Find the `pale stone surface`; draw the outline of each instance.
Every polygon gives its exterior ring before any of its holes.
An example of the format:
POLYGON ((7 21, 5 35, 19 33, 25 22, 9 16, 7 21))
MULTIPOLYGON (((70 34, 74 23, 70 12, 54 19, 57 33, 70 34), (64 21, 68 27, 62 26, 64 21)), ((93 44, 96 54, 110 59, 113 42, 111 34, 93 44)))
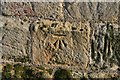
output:
POLYGON ((64 19, 63 8, 62 4, 64 3, 51 3, 47 2, 43 3, 42 2, 40 3, 34 2, 36 3, 31 3, 33 6, 33 10, 35 11, 36 15, 40 17, 47 18, 54 20, 63 20, 64 19))
POLYGON ((75 2, 71 3, 67 2, 65 4, 65 9, 64 7, 65 11, 64 9, 65 15, 65 20, 70 21, 80 21, 78 20, 84 21, 89 20, 100 21, 98 20, 107 21, 115 20, 117 21, 119 10, 119 3, 115 2, 110 2, 112 3, 108 2, 100 2, 102 3, 98 2, 92 2, 94 3, 90 2, 86 2, 74 3, 75 2))
POLYGON ((86 47, 89 47, 89 37, 90 31, 89 24, 85 23, 83 23, 79 22, 79 24, 75 23, 71 23, 67 22, 65 23, 57 21, 44 20, 38 21, 38 20, 34 22, 30 27, 32 40, 33 40, 32 45, 32 52, 33 58, 35 63, 42 63, 49 64, 47 63, 54 64, 73 65, 79 66, 78 65, 82 66, 87 67, 88 61, 89 61, 88 57, 89 53, 88 54, 89 48, 86 47), (40 44, 37 44, 38 43, 40 44))
POLYGON ((33 12, 31 3, 27 3, 17 2, 19 3, 15 2, 9 2, 11 3, 7 2, 2 2, 2 9, 1 10, 3 15, 12 16, 22 16, 20 15, 26 16, 24 15, 33 16, 34 14, 34 12, 33 12))
MULTIPOLYGON (((29 45, 28 47, 29 35, 29 31, 28 32, 25 28, 24 30, 22 23, 21 25, 21 21, 17 20, 18 19, 10 18, 2 17, 1 20, 3 20, 2 31, 2 42, 1 40, 2 46, 2 52, 0 52, 4 55, 6 55, 6 57, 18 56, 27 55, 28 53, 29 47, 28 49, 29 45)), ((28 27, 29 30, 29 27, 30 26, 25 26, 28 27)))
MULTIPOLYGON (((93 72, 97 70, 99 71, 102 70, 111 70, 118 71, 118 70, 120 66, 120 38, 119 13, 119 4, 115 2, 113 3, 102 3, 98 2, 92 3, 93 2, 83 3, 42 3, 32 2, 30 3, 2 3, 2 8, 1 10, 2 14, 0 16, 0 32, 1 40, 0 44, 3 46, 0 46, 2 50, 1 53, 2 54, 4 59, 10 60, 11 58, 16 59, 15 57, 20 58, 24 56, 28 56, 31 61, 34 65, 44 65, 54 67, 67 67, 67 69, 73 69, 78 71, 78 73, 74 73, 75 76, 79 76, 80 77, 79 75, 83 76, 97 78, 109 76, 108 73, 102 74, 104 73, 98 73, 97 76, 94 76, 95 73, 91 73, 89 76, 87 72, 83 74, 80 70, 88 70, 93 72), (79 69, 75 68, 79 66, 79 69)), ((111 73, 110 76, 112 75, 111 73)))
POLYGON ((17 2, 19 3, 15 2, 14 2, 7 3, 9 2, 3 2, 2 4, 2 8, 1 10, 3 15, 10 16, 28 16, 33 17, 31 16, 35 17, 36 16, 42 18, 48 18, 54 20, 62 20, 64 19, 63 10, 63 5, 62 7, 63 3, 60 2, 58 3, 42 2, 44 3, 40 2, 28 2, 30 3, 22 2, 17 2))

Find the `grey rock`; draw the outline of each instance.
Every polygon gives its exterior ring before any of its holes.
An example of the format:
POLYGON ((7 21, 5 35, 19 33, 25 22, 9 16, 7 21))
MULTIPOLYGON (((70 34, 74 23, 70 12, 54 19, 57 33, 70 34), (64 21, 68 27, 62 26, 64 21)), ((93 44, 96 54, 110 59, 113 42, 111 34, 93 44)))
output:
POLYGON ((72 3, 66 2, 65 5, 64 10, 65 14, 65 18, 67 21, 74 20, 72 21, 77 21, 81 20, 82 21, 91 20, 100 21, 98 20, 107 21, 112 21, 110 20, 115 19, 117 20, 119 9, 118 8, 119 6, 117 2, 110 2, 112 3, 108 2, 88 2, 72 3))
MULTIPOLYGON (((22 29, 22 25, 21 25, 19 20, 16 20, 16 22, 13 18, 11 19, 3 17, 2 19, 6 21, 3 22, 4 25, 2 25, 2 38, 1 42, 2 46, 2 54, 5 56, 9 56, 7 57, 14 56, 23 56, 23 55, 27 56, 29 52, 28 51, 28 46, 29 36, 29 32, 23 28, 22 29)), ((28 27, 27 25, 26 27, 28 27)))

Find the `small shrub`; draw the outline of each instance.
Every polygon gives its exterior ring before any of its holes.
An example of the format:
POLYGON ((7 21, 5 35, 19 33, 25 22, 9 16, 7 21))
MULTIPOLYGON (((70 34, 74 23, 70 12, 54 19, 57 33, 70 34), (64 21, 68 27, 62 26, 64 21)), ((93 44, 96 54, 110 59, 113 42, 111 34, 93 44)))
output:
POLYGON ((21 77, 23 73, 23 66, 20 64, 15 64, 14 66, 14 70, 15 72, 14 77, 18 78, 22 78, 21 77))
POLYGON ((4 80, 12 78, 11 72, 13 68, 13 66, 11 64, 7 63, 6 66, 3 67, 2 78, 2 80, 4 80))
POLYGON ((40 65, 41 66, 36 67, 41 70, 45 70, 45 68, 44 67, 40 65))
POLYGON ((27 79, 31 78, 34 78, 33 70, 34 71, 31 67, 28 66, 24 66, 24 71, 22 77, 25 79, 29 78, 27 79))
POLYGON ((11 73, 9 72, 3 72, 2 75, 2 80, 9 79, 11 78, 11 73))
POLYGON ((4 65, 4 69, 6 72, 10 72, 13 68, 13 65, 12 65, 8 63, 7 63, 5 67, 4 65))
POLYGON ((70 71, 65 69, 59 69, 55 72, 54 76, 54 80, 72 80, 72 75, 70 71))
POLYGON ((52 74, 53 70, 54 69, 48 69, 45 71, 49 72, 50 76, 52 74))

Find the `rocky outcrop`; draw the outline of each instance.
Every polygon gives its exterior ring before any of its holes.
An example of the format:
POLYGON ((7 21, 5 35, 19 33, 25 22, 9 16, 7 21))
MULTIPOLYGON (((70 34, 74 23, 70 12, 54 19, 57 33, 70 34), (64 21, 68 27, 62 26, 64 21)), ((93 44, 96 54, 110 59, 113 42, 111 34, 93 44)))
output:
POLYGON ((75 20, 80 21, 78 20, 84 21, 89 20, 98 21, 102 20, 100 21, 108 21, 117 20, 119 11, 118 7, 119 9, 119 3, 115 2, 88 2, 72 3, 67 2, 63 5, 65 5, 64 7, 65 11, 64 9, 65 16, 65 20, 70 21, 77 21, 75 20))
MULTIPOLYGON (((38 65, 42 65, 54 67, 63 67, 74 70, 79 70, 77 71, 84 70, 88 71, 112 70, 116 71, 119 70, 120 64, 120 35, 119 14, 119 3, 117 2, 81 2, 77 3, 73 2, 68 2, 48 3, 50 2, 44 3, 31 2, 27 3, 23 2, 22 3, 10 2, 12 3, 2 2, 1 6, 2 6, 0 18, 0 25, 2 39, 1 40, 2 47, 1 45, 2 52, 1 50, 2 58, 5 60, 10 60, 19 61, 24 63, 28 62, 32 64, 38 65)), ((93 77, 93 73, 89 75, 93 77)), ((86 75, 84 74, 80 74, 84 76, 86 75)), ((101 78, 101 73, 100 76, 101 78)))
MULTIPOLYGON (((100 22, 102 23, 96 23, 95 22, 94 27, 97 27, 93 30, 93 34, 91 38, 91 57, 96 64, 97 62, 100 66, 104 66, 106 65, 107 67, 114 64, 115 63, 116 65, 116 61, 115 61, 117 58, 114 57, 117 56, 115 51, 116 51, 114 44, 116 41, 115 39, 117 38, 115 36, 119 35, 118 29, 119 25, 117 24, 112 24, 108 22, 106 23, 100 22)), ((119 65, 119 64, 117 61, 117 65, 119 65)), ((116 60, 118 61, 120 60, 116 60)))
POLYGON ((2 42, 1 40, 2 48, 2 52, 1 52, 3 55, 3 57, 11 58, 18 57, 22 57, 24 54, 24 56, 28 56, 29 50, 29 43, 28 43, 30 39, 29 36, 29 31, 25 28, 24 27, 30 26, 28 25, 23 25, 20 23, 22 22, 16 19, 14 21, 14 18, 9 18, 1 17, 1 23, 3 23, 3 25, 1 25, 2 35, 2 42))

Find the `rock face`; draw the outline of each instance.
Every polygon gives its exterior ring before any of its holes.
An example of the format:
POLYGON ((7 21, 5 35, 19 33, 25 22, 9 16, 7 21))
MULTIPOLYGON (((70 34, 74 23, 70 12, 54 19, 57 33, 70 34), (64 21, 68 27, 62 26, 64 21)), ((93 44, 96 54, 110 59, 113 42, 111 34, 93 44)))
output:
POLYGON ((120 11, 119 13, 120 8, 119 3, 115 2, 81 2, 77 3, 73 2, 73 3, 68 2, 48 3, 50 2, 45 3, 41 3, 33 2, 26 3, 24 2, 20 3, 10 2, 12 3, 2 2, 1 4, 2 8, 1 10, 2 14, 0 16, 0 26, 2 39, 1 40, 2 58, 8 60, 13 59, 15 62, 15 59, 20 59, 19 61, 23 60, 25 57, 29 57, 30 63, 37 65, 42 65, 60 67, 64 66, 69 68, 70 69, 73 67, 77 67, 82 70, 87 70, 94 68, 93 66, 97 65, 96 69, 100 69, 102 68, 116 70, 120 67, 120 32, 119 17, 120 11))
POLYGON ((24 28, 22 27, 25 25, 20 25, 22 24, 18 21, 20 20, 14 20, 13 18, 9 18, 1 17, 1 19, 0 19, 3 24, 1 27, 2 33, 2 42, 1 40, 2 46, 2 51, 1 53, 6 56, 10 58, 10 57, 15 56, 19 56, 26 55, 26 57, 28 53, 28 49, 29 45, 28 47, 29 36, 29 32, 24 28))
MULTIPOLYGON (((102 67, 103 65, 110 65, 110 64, 113 64, 114 62, 116 62, 116 60, 115 59, 118 59, 117 61, 119 61, 119 59, 117 57, 119 56, 116 55, 116 52, 113 52, 116 51, 115 46, 114 46, 116 41, 115 39, 116 39, 116 35, 119 35, 118 28, 120 26, 118 24, 112 24, 107 22, 107 23, 103 23, 102 21, 101 23, 96 23, 94 24, 94 27, 97 27, 93 31, 92 39, 91 39, 91 57, 93 59, 93 61, 95 61, 95 63, 97 63, 100 64, 102 67), (115 58, 115 56, 118 56, 115 58), (116 33, 117 32, 117 33, 116 33), (114 57, 114 58, 113 58, 114 57)), ((117 62, 119 66, 119 62, 117 62)), ((117 44, 118 46, 119 44, 117 44)), ((119 37, 118 37, 119 38, 119 37)))
POLYGON ((119 9, 118 8, 118 3, 116 2, 86 2, 74 3, 70 3, 66 2, 65 5, 64 9, 66 10, 64 10, 65 14, 65 19, 71 21, 78 20, 76 21, 82 20, 80 21, 89 20, 100 21, 98 20, 106 21, 110 21, 114 20, 112 19, 117 20, 118 16, 119 9))
POLYGON ((87 52, 90 50, 86 48, 89 46, 89 40, 90 28, 89 23, 80 23, 82 22, 76 23, 72 23, 66 22, 64 23, 59 21, 43 20, 39 20, 41 21, 36 21, 30 26, 30 30, 32 42, 32 55, 34 60, 32 60, 36 63, 54 64, 58 64, 73 65, 82 65, 86 67, 88 63, 89 59, 88 58, 89 53, 87 52))

